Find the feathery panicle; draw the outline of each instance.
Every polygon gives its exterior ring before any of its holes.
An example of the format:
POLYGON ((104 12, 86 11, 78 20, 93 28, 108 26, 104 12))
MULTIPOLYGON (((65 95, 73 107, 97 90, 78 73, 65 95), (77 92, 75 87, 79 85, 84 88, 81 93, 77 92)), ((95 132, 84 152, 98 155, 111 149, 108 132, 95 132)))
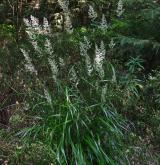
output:
POLYGON ((25 68, 30 72, 36 75, 37 75, 37 72, 33 64, 32 65, 32 61, 30 57, 29 56, 28 52, 27 52, 23 49, 22 48, 20 49, 23 54, 24 58, 25 56, 26 65, 25 63, 25 68))
POLYGON ((91 43, 90 42, 87 38, 88 37, 84 36, 84 41, 82 42, 80 42, 80 55, 82 56, 86 56, 87 52, 91 47, 91 43))
POLYGON ((37 52, 38 52, 39 55, 41 55, 41 51, 39 46, 37 42, 33 39, 34 40, 30 40, 30 42, 35 50, 37 52))
POLYGON ((36 51, 40 54, 41 54, 40 47, 38 45, 37 41, 35 39, 35 34, 34 36, 35 33, 31 28, 29 29, 30 28, 26 29, 26 33, 28 34, 29 40, 35 50, 36 51))
POLYGON ((120 17, 123 13, 124 12, 123 5, 123 1, 121 0, 119 0, 118 3, 116 12, 118 17, 120 17))
POLYGON ((43 33, 46 34, 46 35, 51 33, 51 27, 47 19, 47 18, 44 17, 43 20, 43 33))
POLYGON ((58 0, 58 2, 60 6, 63 10, 65 19, 64 25, 65 31, 69 33, 70 35, 73 31, 72 22, 70 16, 70 12, 68 7, 69 5, 69 0, 58 0))
POLYGON ((43 26, 44 28, 48 28, 49 27, 49 23, 46 17, 44 17, 43 20, 43 26))
POLYGON ((52 77, 55 82, 57 80, 58 68, 54 59, 48 58, 48 61, 51 68, 52 73, 52 77))
POLYGON ((44 94, 47 101, 51 106, 52 104, 52 99, 47 89, 44 88, 44 94))
POLYGON ((105 15, 103 13, 101 21, 99 28, 103 31, 107 30, 108 29, 108 25, 105 15))
POLYGON ((106 50, 104 44, 103 40, 102 42, 101 40, 101 44, 99 49, 97 45, 95 45, 95 70, 99 73, 100 77, 104 77, 103 62, 105 58, 106 50))
POLYGON ((39 20, 37 18, 31 15, 30 18, 30 22, 28 19, 24 18, 23 20, 26 26, 26 31, 30 38, 33 38, 33 35, 36 34, 46 34, 44 35, 50 34, 51 28, 46 17, 45 19, 44 17, 43 22, 43 29, 41 25, 40 27, 39 20))
POLYGON ((113 49, 114 48, 116 44, 113 39, 114 38, 112 38, 108 46, 109 46, 110 49, 113 49))
POLYGON ((101 41, 100 49, 101 53, 101 55, 104 61, 106 52, 105 46, 103 41, 101 41))
POLYGON ((88 37, 84 36, 84 41, 82 42, 80 42, 80 55, 84 57, 85 57, 85 63, 87 70, 88 75, 90 76, 93 70, 93 66, 92 65, 91 60, 87 52, 89 52, 87 51, 91 48, 91 44, 90 41, 86 38, 88 37))
POLYGON ((23 21, 26 27, 26 32, 31 40, 32 38, 33 40, 33 33, 34 27, 33 29, 31 23, 28 19, 24 18, 23 21))
POLYGON ((29 20, 25 18, 23 18, 23 21, 27 28, 28 26, 28 28, 31 27, 31 24, 29 20))
POLYGON ((49 55, 48 62, 50 66, 52 74, 52 77, 55 82, 57 80, 58 68, 58 67, 54 58, 54 52, 53 48, 49 39, 46 39, 45 44, 45 49, 48 55, 49 55))
POLYGON ((90 57, 88 56, 90 55, 86 55, 85 62, 87 70, 88 75, 91 76, 91 74, 93 70, 93 68, 90 57))
POLYGON ((88 15, 91 20, 93 21, 97 18, 97 14, 93 7, 90 5, 89 6, 88 15))
POLYGON ((30 42, 35 50, 40 56, 42 53, 40 47, 39 47, 37 42, 36 39, 36 35, 40 35, 38 34, 44 35, 45 33, 45 35, 49 34, 51 30, 49 29, 51 29, 49 24, 47 18, 44 18, 43 25, 44 28, 42 28, 39 24, 39 20, 35 17, 31 15, 30 18, 31 18, 30 22, 28 19, 24 18, 23 20, 26 26, 26 33, 27 33, 30 40, 30 42))
POLYGON ((79 82, 76 72, 74 67, 73 66, 70 70, 69 75, 70 81, 76 85, 74 86, 77 86, 79 82))
POLYGON ((35 17, 31 15, 30 17, 31 21, 31 26, 37 28, 39 28, 39 20, 35 17))
POLYGON ((45 46, 45 49, 48 55, 49 54, 51 56, 52 56, 54 52, 53 49, 53 48, 49 39, 46 39, 44 46, 45 46))
POLYGON ((98 66, 102 65, 103 61, 104 60, 106 51, 104 46, 104 42, 102 41, 101 40, 101 44, 99 49, 97 45, 95 45, 95 56, 96 54, 95 58, 95 62, 97 65, 98 66))

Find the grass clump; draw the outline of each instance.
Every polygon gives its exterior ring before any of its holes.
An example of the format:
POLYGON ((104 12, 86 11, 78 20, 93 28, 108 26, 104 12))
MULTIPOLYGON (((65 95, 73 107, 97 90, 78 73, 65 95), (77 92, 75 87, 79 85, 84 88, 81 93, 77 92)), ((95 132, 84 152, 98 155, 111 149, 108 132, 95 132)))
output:
POLYGON ((33 125, 32 127, 26 128, 18 133, 20 135, 26 140, 32 142, 40 142, 50 150, 51 150, 52 155, 50 155, 53 161, 57 164, 88 164, 99 164, 103 165, 112 164, 116 164, 125 160, 123 153, 124 153, 123 140, 124 122, 121 116, 117 113, 115 108, 111 105, 104 104, 100 102, 95 102, 95 104, 91 104, 85 100, 80 92, 65 86, 66 87, 61 86, 58 95, 51 95, 48 93, 48 98, 37 97, 36 104, 31 103, 32 111, 37 119, 37 124, 33 125))

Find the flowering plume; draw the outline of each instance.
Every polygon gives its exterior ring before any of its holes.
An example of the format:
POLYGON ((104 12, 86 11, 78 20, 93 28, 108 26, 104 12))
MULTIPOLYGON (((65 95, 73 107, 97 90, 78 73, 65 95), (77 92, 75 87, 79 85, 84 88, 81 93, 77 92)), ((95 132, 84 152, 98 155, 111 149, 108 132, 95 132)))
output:
POLYGON ((52 56, 54 52, 53 49, 53 48, 49 39, 46 39, 44 46, 45 46, 46 53, 52 56))
POLYGON ((58 2, 60 6, 63 10, 65 19, 63 20, 65 20, 64 25, 64 29, 65 27, 66 32, 71 33, 73 32, 72 22, 70 16, 70 12, 68 7, 69 5, 69 0, 58 0, 58 2))
POLYGON ((87 55, 87 51, 91 48, 91 44, 89 40, 88 40, 86 36, 84 36, 84 41, 82 42, 80 42, 80 55, 82 56, 86 56, 87 55))
POLYGON ((86 66, 88 75, 90 76, 93 70, 93 68, 90 57, 87 55, 85 61, 86 66))
POLYGON ((91 20, 93 21, 97 18, 97 14, 94 9, 90 4, 89 6, 88 15, 91 20))
POLYGON ((44 17, 43 20, 43 30, 44 34, 50 34, 51 32, 51 28, 49 23, 47 19, 47 18, 44 17))
POLYGON ((39 55, 42 53, 40 49, 41 49, 38 45, 37 40, 36 42, 36 38, 35 36, 40 34, 43 35, 48 35, 50 33, 51 29, 49 24, 47 18, 44 18, 43 25, 43 29, 42 26, 39 25, 39 20, 35 17, 31 15, 30 18, 30 20, 29 20, 25 18, 23 20, 26 26, 26 33, 27 33, 30 40, 30 42, 35 50, 36 51, 37 51, 39 55))
POLYGON ((108 25, 105 15, 103 13, 101 21, 99 28, 104 31, 108 29, 108 25))
POLYGON ((28 34, 30 38, 32 33, 32 35, 35 34, 46 34, 46 35, 50 33, 51 29, 49 24, 47 18, 44 18, 43 21, 43 26, 40 26, 39 21, 37 18, 31 15, 30 18, 30 20, 25 18, 23 20, 26 26, 26 32, 31 34, 28 34))
POLYGON ((54 52, 53 48, 49 39, 46 39, 45 44, 44 43, 46 52, 49 56, 48 61, 48 62, 50 66, 52 74, 52 78, 56 81, 58 72, 58 68, 56 62, 54 58, 54 52))
POLYGON ((56 61, 54 59, 50 58, 48 58, 48 61, 51 68, 52 73, 52 77, 55 82, 57 80, 58 68, 56 64, 56 61))
POLYGON ((105 58, 106 50, 104 44, 103 40, 102 42, 101 40, 101 44, 99 49, 97 45, 95 45, 95 61, 94 59, 95 65, 95 70, 99 73, 100 77, 104 77, 103 62, 105 58))
POLYGON ((51 106, 52 104, 52 99, 47 89, 44 88, 44 94, 47 101, 51 106))
POLYGON ((118 17, 120 17, 123 13, 124 12, 123 5, 123 1, 121 0, 119 0, 118 3, 116 12, 118 17))
POLYGON ((88 75, 90 76, 93 70, 93 66, 92 65, 91 60, 87 52, 89 52, 87 51, 91 48, 91 44, 90 41, 86 38, 88 37, 84 36, 84 41, 82 42, 80 42, 80 55, 84 57, 85 57, 85 62, 87 70, 88 75))
POLYGON ((114 38, 112 38, 108 46, 109 46, 110 49, 113 49, 115 46, 116 45, 113 39, 114 38))
POLYGON ((39 27, 39 20, 35 17, 31 15, 30 17, 31 21, 31 26, 37 28, 39 27))
POLYGON ((33 64, 32 65, 32 61, 30 57, 29 56, 28 52, 27 52, 23 49, 22 48, 20 49, 23 54, 24 58, 25 56, 26 65, 25 63, 25 68, 30 72, 37 75, 37 72, 33 64))
POLYGON ((74 86, 77 86, 79 82, 79 79, 78 78, 74 67, 73 66, 70 70, 69 75, 70 81, 76 85, 74 86))

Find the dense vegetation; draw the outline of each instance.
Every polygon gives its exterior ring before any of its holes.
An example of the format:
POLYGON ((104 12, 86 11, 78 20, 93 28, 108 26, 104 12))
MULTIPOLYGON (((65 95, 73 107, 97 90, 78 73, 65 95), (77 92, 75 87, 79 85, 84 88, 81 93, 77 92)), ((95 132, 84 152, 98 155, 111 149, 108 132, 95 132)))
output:
POLYGON ((0 114, 0 164, 16 164, 20 165, 24 164, 83 165, 158 165, 160 161, 160 69, 160 4, 158 0, 75 0, 1 0, 0 5, 0 114))

